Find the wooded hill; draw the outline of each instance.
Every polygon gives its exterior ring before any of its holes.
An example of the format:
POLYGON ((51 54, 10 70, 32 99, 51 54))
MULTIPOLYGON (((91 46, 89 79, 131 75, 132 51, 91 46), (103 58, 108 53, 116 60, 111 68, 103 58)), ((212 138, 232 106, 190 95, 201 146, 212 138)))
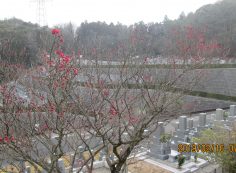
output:
MULTIPOLYGON (((71 23, 58 26, 57 27, 61 29, 65 40, 64 51, 69 52, 73 51, 78 52, 78 50, 87 57, 94 58, 92 55, 94 50, 96 50, 96 57, 103 59, 110 58, 116 61, 119 56, 117 50, 124 47, 127 51, 125 55, 130 56, 137 56, 135 55, 154 57, 160 55, 166 56, 169 55, 181 55, 178 45, 180 40, 191 43, 186 36, 186 31, 192 28, 198 33, 204 36, 204 41, 209 43, 216 42, 221 48, 224 54, 230 57, 235 57, 236 53, 236 0, 223 0, 211 5, 206 5, 200 8, 194 13, 185 14, 181 13, 178 19, 170 21, 166 15, 163 22, 146 24, 142 21, 129 26, 123 25, 119 23, 115 24, 112 23, 108 24, 104 22, 95 22, 89 23, 85 21, 78 27, 73 26, 71 23), (108 52, 113 52, 113 54, 108 54, 108 52)), ((1 60, 13 63, 21 63, 26 65, 29 67, 39 63, 38 56, 40 50, 49 49, 50 39, 50 28, 46 27, 40 27, 37 25, 31 23, 27 23, 17 19, 11 19, 0 21, 0 56, 1 60)), ((193 51, 192 54, 197 53, 193 51)))

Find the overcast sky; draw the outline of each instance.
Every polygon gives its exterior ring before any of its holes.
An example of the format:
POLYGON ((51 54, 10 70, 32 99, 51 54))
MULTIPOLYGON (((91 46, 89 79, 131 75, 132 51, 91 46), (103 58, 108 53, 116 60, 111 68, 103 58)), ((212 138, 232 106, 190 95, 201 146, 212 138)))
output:
MULTIPOLYGON (((49 26, 52 26, 56 24, 63 23, 71 22, 77 25, 86 20, 89 22, 96 21, 104 21, 108 23, 113 22, 115 25, 118 21, 123 24, 132 24, 136 22, 143 21, 146 23, 153 22, 159 22, 163 20, 165 14, 171 19, 178 18, 179 14, 183 11, 187 14, 190 12, 193 12, 203 5, 211 3, 214 3, 218 0, 46 0, 46 21, 49 26)), ((36 14, 36 0, 0 0, 0 19, 15 17, 34 23, 37 21, 36 14)))

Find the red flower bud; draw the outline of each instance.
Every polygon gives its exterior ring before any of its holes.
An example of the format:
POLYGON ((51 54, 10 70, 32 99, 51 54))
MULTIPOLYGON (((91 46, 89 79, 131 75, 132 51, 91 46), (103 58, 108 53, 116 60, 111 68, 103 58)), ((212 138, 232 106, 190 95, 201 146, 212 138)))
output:
POLYGON ((10 140, 8 136, 5 136, 4 139, 5 142, 8 143, 10 142, 10 140))
POLYGON ((112 106, 110 109, 109 113, 114 116, 118 114, 118 111, 112 106))
POLYGON ((14 136, 11 137, 11 142, 14 142, 15 140, 14 136))
POLYGON ((51 33, 53 34, 51 35, 56 35, 60 34, 60 30, 58 29, 52 29, 51 33))
POLYGON ((78 69, 75 68, 73 69, 74 75, 78 75, 78 69))
POLYGON ((67 57, 63 58, 63 60, 65 63, 69 63, 71 59, 70 58, 69 56, 65 56, 67 57))

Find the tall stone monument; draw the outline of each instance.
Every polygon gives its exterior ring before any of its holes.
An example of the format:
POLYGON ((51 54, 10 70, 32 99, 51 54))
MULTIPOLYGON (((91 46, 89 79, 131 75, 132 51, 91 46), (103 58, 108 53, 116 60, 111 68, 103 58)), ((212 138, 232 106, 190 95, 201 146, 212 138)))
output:
POLYGON ((157 128, 156 132, 154 132, 153 136, 153 140, 150 146, 150 150, 149 155, 155 158, 159 159, 164 160, 168 159, 170 152, 171 154, 170 141, 165 142, 161 142, 160 140, 163 134, 164 135, 165 133, 164 124, 163 122, 159 122, 158 124, 158 128, 157 128))

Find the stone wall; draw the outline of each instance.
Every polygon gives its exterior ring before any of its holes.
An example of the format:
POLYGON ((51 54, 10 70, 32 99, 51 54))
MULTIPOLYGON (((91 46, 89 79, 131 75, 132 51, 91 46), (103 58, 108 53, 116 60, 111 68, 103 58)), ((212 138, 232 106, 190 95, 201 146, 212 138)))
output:
POLYGON ((236 96, 236 69, 234 68, 218 68, 214 69, 204 69, 205 75, 204 79, 197 85, 195 86, 194 90, 220 94, 232 96, 236 96))
POLYGON ((213 110, 217 108, 225 108, 232 104, 236 104, 235 102, 225 101, 213 99, 200 97, 194 96, 185 95, 183 99, 183 104, 184 104, 182 108, 183 109, 183 113, 196 112, 200 112, 204 111, 213 110))
MULTIPOLYGON (((227 95, 232 96, 236 96, 236 68, 211 68, 207 69, 198 69, 192 72, 188 72, 186 75, 186 79, 192 79, 195 75, 199 75, 199 73, 201 77, 199 82, 198 80, 197 83, 194 87, 194 90, 212 93, 227 95)), ((172 70, 166 69, 149 68, 144 71, 148 74, 152 74, 153 80, 157 79, 162 80, 170 77, 173 72, 169 72, 172 70)), ((101 72, 105 74, 110 74, 113 79, 114 80, 120 79, 119 78, 120 71, 116 68, 113 68, 109 70, 106 68, 101 68, 101 72)), ((182 82, 178 84, 180 88, 182 86, 186 87, 183 82, 182 82)), ((182 70, 178 69, 173 73, 177 73, 177 74, 182 72, 182 70)), ((127 73, 128 74, 130 74, 128 73, 136 70, 132 68, 131 67, 127 73)))

